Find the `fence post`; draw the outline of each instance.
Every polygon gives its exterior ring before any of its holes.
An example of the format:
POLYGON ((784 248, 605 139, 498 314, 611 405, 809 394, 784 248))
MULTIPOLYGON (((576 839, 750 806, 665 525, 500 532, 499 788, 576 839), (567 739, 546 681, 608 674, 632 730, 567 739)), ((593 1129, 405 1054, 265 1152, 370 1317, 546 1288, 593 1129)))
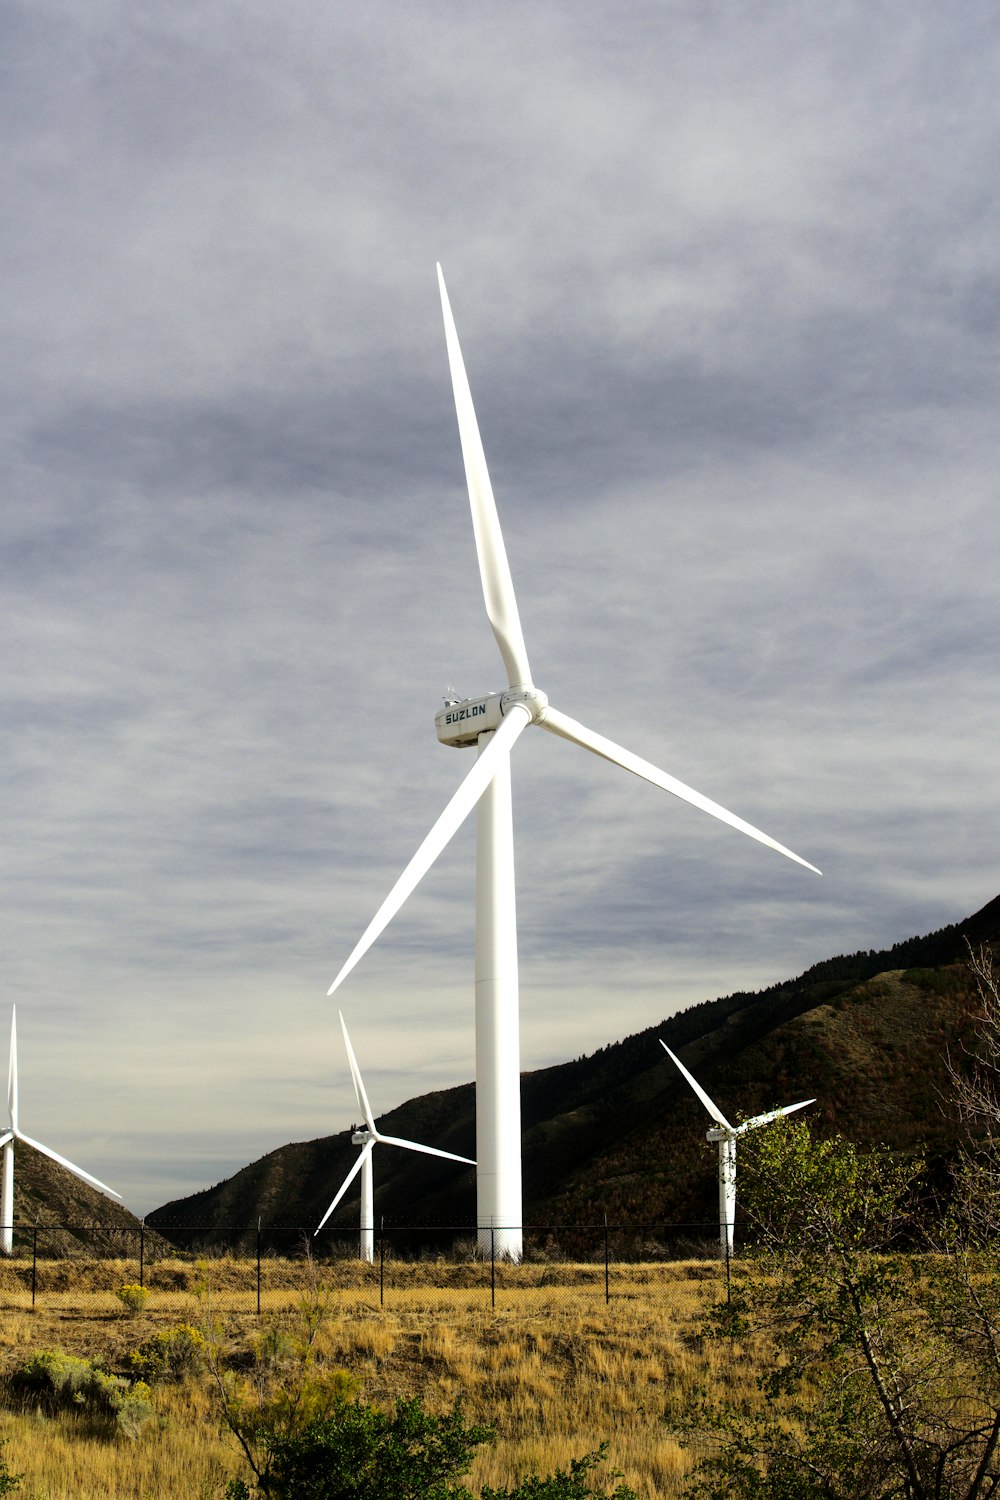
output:
POLYGON ((37 1219, 33 1229, 32 1259, 31 1302, 32 1309, 34 1310, 36 1298, 37 1270, 37 1246, 38 1226, 37 1219))
POLYGON ((380 1216, 379 1241, 380 1279, 379 1285, 380 1295, 380 1308, 384 1306, 384 1274, 385 1252, 384 1219, 384 1214, 380 1216))
POLYGON ((491 1224, 491 1308, 495 1309, 495 1228, 491 1224))
POLYGON ((139 1233, 140 1237, 139 1254, 139 1283, 140 1287, 144 1287, 144 1218, 140 1223, 140 1228, 139 1233))
POLYGON ((258 1216, 256 1232, 256 1310, 259 1318, 261 1311, 261 1218, 258 1216))
POLYGON ((605 1211, 604 1216, 604 1250, 605 1272, 605 1299, 606 1305, 610 1302, 609 1283, 609 1244, 607 1215, 605 1211))

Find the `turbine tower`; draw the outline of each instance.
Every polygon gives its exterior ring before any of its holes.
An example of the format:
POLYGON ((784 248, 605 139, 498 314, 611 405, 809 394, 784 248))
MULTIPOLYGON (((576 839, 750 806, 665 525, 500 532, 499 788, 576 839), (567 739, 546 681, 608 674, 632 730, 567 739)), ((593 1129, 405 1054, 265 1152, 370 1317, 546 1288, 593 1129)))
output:
POLYGON ((14 1142, 20 1141, 53 1160, 90 1185, 120 1201, 121 1195, 46 1146, 28 1136, 19 1128, 18 1109, 18 1077, 16 1035, 16 1007, 12 1007, 7 1104, 10 1125, 0 1138, 2 1150, 2 1168, 0 1172, 0 1252, 9 1256, 13 1253, 14 1157, 14 1142))
POLYGON ((314 1237, 319 1233, 341 1200, 357 1173, 361 1171, 360 1233, 359 1254, 361 1260, 371 1263, 374 1259, 374 1191, 372 1158, 375 1145, 381 1143, 474 1165, 474 1160, 453 1153, 383 1134, 376 1127, 372 1111, 342 1013, 339 1015, 357 1100, 365 1121, 365 1128, 354 1132, 351 1142, 361 1148, 359 1156, 314 1232, 314 1237))
POLYGON ((553 707, 546 694, 533 684, 502 535, 466 373, 440 265, 438 276, 449 362, 486 610, 509 681, 507 690, 465 700, 447 700, 435 720, 439 741, 458 748, 477 747, 478 758, 374 917, 329 989, 332 995, 391 920, 474 806, 478 804, 476 876, 476 1039, 477 1215, 480 1243, 487 1249, 494 1229, 497 1253, 518 1260, 522 1246, 518 984, 510 773, 510 752, 521 733, 532 723, 646 780, 819 874, 815 866, 695 790, 553 707))
POLYGON ((816 1099, 810 1099, 776 1109, 749 1119, 733 1127, 686 1067, 661 1039, 661 1045, 697 1094, 717 1126, 708 1130, 706 1138, 710 1143, 719 1143, 719 1211, 721 1252, 726 1259, 733 1255, 736 1202, 736 1155, 737 1141, 740 1136, 813 1103, 816 1099))

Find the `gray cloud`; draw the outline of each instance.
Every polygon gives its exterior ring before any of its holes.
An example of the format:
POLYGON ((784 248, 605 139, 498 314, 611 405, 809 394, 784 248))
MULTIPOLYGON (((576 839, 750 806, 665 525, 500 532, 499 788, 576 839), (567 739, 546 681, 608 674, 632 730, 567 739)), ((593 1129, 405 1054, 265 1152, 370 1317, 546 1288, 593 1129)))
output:
MULTIPOLYGON (((479 591, 433 276, 438 257, 448 275, 537 679, 558 705, 697 786, 822 866, 822 882, 550 736, 526 735, 514 767, 526 1068, 578 1054, 696 1000, 781 978, 832 952, 885 944, 958 918, 996 894, 997 270, 998 25, 991 6, 790 6, 510 6, 489 15, 441 3, 348 14, 220 0, 193 9, 46 2, 8 10, 3 25, 3 493, 0 521, 4 994, 19 1004, 32 1130, 126 1190, 140 1210, 215 1179, 276 1144, 350 1124, 354 1103, 325 986, 467 764, 436 746, 430 719, 444 689, 494 688, 501 676, 479 591)), ((464 829, 342 996, 381 1102, 471 1077, 472 831, 464 829)))

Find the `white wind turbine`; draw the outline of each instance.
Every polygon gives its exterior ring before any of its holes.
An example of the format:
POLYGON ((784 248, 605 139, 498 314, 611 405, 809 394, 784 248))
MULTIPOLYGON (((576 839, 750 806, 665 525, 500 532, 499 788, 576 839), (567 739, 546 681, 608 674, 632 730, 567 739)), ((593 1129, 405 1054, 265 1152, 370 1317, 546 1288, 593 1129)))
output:
POLYGON ((521 1254, 522 1197, 521 1192, 518 987, 510 769, 510 751, 529 723, 582 747, 686 801, 813 871, 815 867, 759 830, 665 772, 551 706, 545 693, 533 685, 508 563, 465 368, 440 266, 438 275, 450 368, 486 610, 500 651, 509 685, 506 691, 460 701, 448 699, 435 720, 439 741, 457 747, 478 747, 477 760, 389 894, 330 987, 333 994, 402 905, 474 806, 478 804, 476 906, 476 1039, 477 1215, 481 1244, 488 1246, 493 1227, 497 1252, 516 1260, 521 1254))
POLYGON ((373 1151, 376 1144, 391 1145, 475 1166, 474 1160, 453 1153, 383 1134, 378 1131, 342 1013, 340 1019, 357 1100, 366 1124, 352 1135, 352 1143, 361 1147, 359 1155, 316 1229, 314 1236, 321 1230, 341 1200, 356 1175, 361 1171, 360 1238, 359 1258, 370 1263, 374 1260, 374 1190, 372 1164, 373 1151))
POLYGON ((12 1007, 12 1013, 7 1102, 10 1125, 0 1137, 2 1152, 2 1170, 0 1174, 0 1252, 11 1256, 13 1249, 14 1156, 14 1142, 20 1141, 53 1160, 81 1179, 110 1196, 120 1200, 119 1194, 51 1149, 25 1134, 19 1127, 18 1110, 18 1077, 16 1035, 16 1007, 12 1007))
POLYGON ((736 1202, 736 1155, 737 1141, 740 1136, 813 1103, 816 1099, 810 1099, 776 1109, 744 1121, 738 1126, 732 1126, 690 1072, 665 1043, 661 1041, 661 1045, 697 1094, 717 1126, 708 1130, 706 1140, 719 1145, 719 1200, 720 1242, 723 1255, 728 1258, 733 1255, 736 1202))

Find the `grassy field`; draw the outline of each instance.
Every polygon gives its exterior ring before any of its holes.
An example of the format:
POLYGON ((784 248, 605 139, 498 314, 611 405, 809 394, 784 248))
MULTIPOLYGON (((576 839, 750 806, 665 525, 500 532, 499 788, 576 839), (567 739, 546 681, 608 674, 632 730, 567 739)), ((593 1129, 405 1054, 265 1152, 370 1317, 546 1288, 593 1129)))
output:
MULTIPOLYGON (((224 1259, 196 1264, 165 1261, 146 1268, 149 1302, 140 1317, 126 1315, 113 1289, 137 1278, 132 1262, 39 1262, 34 1310, 30 1304, 31 1263, 9 1263, 0 1273, 0 1374, 7 1375, 34 1350, 54 1347, 119 1369, 126 1355, 157 1329, 215 1321, 227 1356, 239 1358, 264 1323, 294 1323, 302 1298, 319 1285, 326 1312, 317 1344, 321 1365, 349 1370, 359 1380, 361 1398, 377 1403, 420 1393, 429 1410, 441 1410, 463 1395, 467 1417, 495 1424, 499 1440, 478 1457, 472 1483, 510 1484, 527 1471, 546 1471, 609 1440, 611 1465, 647 1500, 675 1495, 692 1456, 680 1449, 670 1432, 699 1386, 746 1380, 746 1374, 722 1367, 723 1350, 698 1339, 697 1326, 703 1309, 725 1291, 718 1263, 695 1261, 611 1268, 611 1301, 604 1303, 604 1266, 536 1265, 497 1268, 496 1307, 491 1306, 489 1265, 391 1264, 382 1306, 377 1272, 349 1260, 310 1268, 297 1261, 266 1261, 262 1267, 261 1318, 256 1316, 256 1265, 224 1259)), ((74 1414, 51 1418, 3 1409, 0 1425, 12 1469, 26 1474, 24 1496, 65 1500, 203 1500, 222 1495, 227 1476, 240 1470, 234 1441, 222 1433, 207 1377, 155 1389, 156 1419, 133 1441, 90 1434, 74 1414)))

